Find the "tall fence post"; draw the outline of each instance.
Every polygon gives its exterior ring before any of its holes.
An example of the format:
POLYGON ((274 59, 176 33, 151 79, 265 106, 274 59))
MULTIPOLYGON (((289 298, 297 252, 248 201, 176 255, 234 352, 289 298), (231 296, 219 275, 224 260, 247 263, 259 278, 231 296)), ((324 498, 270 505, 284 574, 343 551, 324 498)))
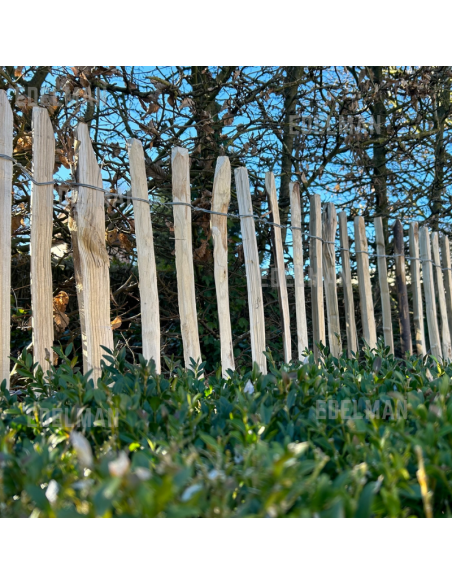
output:
POLYGON ((444 287, 442 270, 440 260, 438 233, 434 232, 431 237, 432 249, 432 257, 434 264, 434 271, 436 274, 436 280, 440 313, 442 348, 442 354, 444 359, 451 362, 452 356, 451 339, 447 311, 445 291, 444 287))
POLYGON ((412 352, 411 327, 410 324, 408 300, 405 271, 404 241, 403 240, 403 226, 398 218, 394 225, 394 247, 396 274, 396 280, 401 331, 401 347, 403 357, 407 352, 410 356, 412 352))
POLYGON ((320 353, 317 345, 321 342, 324 346, 326 344, 324 314, 323 283, 322 239, 321 210, 321 204, 320 195, 310 195, 310 270, 311 292, 314 356, 317 361, 320 357, 320 353))
MULTIPOLYGON (((224 378, 228 377, 228 370, 235 370, 230 314, 228 278, 228 249, 227 226, 227 216, 214 214, 211 217, 211 228, 214 245, 214 274, 216 291, 220 336, 222 374, 224 378)), ((231 170, 229 158, 224 156, 217 158, 213 187, 212 212, 227 214, 231 195, 231 170)))
POLYGON ((350 358, 357 354, 358 349, 353 292, 351 276, 350 259, 350 245, 347 226, 347 216, 345 211, 339 212, 339 225, 342 271, 342 279, 344 295, 345 315, 346 325, 347 347, 348 355, 350 358))
POLYGON ((369 263, 367 238, 365 230, 364 218, 359 216, 354 218, 355 238, 355 249, 357 258, 358 282, 360 298, 363 332, 364 338, 370 348, 376 348, 377 342, 375 320, 371 285, 369 263))
POLYGON ((430 347, 431 354, 437 358, 442 359, 442 354, 438 328, 436 305, 434 290, 433 275, 429 232, 427 226, 420 227, 419 239, 420 245, 420 260, 422 268, 425 301, 430 347))
POLYGON ((417 354, 424 356, 426 353, 426 349, 424 327, 422 294, 420 276, 419 245, 419 229, 418 222, 412 222, 409 229, 410 253, 411 286, 413 301, 413 314, 415 341, 417 354))
POLYGON ((281 233, 279 208, 277 198, 274 174, 271 172, 267 172, 265 178, 265 187, 270 200, 270 206, 273 218, 273 222, 277 225, 273 226, 275 249, 275 261, 277 272, 278 295, 280 300, 283 335, 284 357, 285 362, 289 364, 292 358, 290 322, 289 303, 288 298, 284 257, 281 233))
POLYGON ((148 192, 144 153, 141 142, 135 138, 128 141, 129 157, 135 226, 140 295, 142 342, 143 346, 143 355, 146 360, 154 359, 157 373, 161 372, 160 345, 160 327, 159 304, 156 267, 154 250, 153 233, 150 209, 148 202, 148 192))
POLYGON ((201 360, 195 293, 194 271, 192 246, 191 197, 188 149, 176 147, 172 149, 172 180, 173 204, 175 250, 179 308, 181 323, 181 331, 183 344, 185 367, 192 368, 191 359, 200 364, 201 360))
POLYGON ((52 183, 47 185, 37 185, 32 182, 30 224, 31 299, 32 313, 32 338, 34 361, 38 363, 44 372, 48 371, 53 363, 53 346, 54 338, 53 315, 53 294, 51 260, 51 251, 53 226, 53 172, 55 161, 55 141, 52 125, 46 108, 34 107, 32 114, 33 159, 33 177, 38 182, 48 182, 52 183))
POLYGON ((386 249, 384 237, 383 223, 381 217, 375 217, 374 221, 376 245, 377 261, 382 310, 384 341, 386 346, 390 347, 391 354, 394 354, 393 330, 392 326, 391 309, 391 301, 389 289, 387 270, 386 253, 386 249))
POLYGON ((440 240, 441 249, 442 265, 444 272, 444 276, 446 300, 449 328, 452 335, 452 272, 450 250, 449 240, 448 236, 442 234, 440 240))
MULTIPOLYGON (((110 321, 110 301, 109 258, 105 244, 105 208, 103 192, 84 186, 77 186, 73 204, 71 225, 74 259, 81 325, 84 357, 84 372, 92 371, 91 377, 95 383, 101 373, 101 360, 107 355, 102 346, 113 351, 113 336, 110 321)), ((102 188, 102 178, 89 135, 89 127, 81 121, 76 128, 77 152, 76 182, 102 188)))
POLYGON ((250 319, 250 326, 252 358, 263 374, 267 374, 267 364, 265 354, 265 328, 260 265, 257 244, 251 196, 247 169, 242 167, 235 169, 235 178, 237 197, 241 219, 241 228, 247 280, 248 300, 250 319))
POLYGON ((289 184, 291 215, 294 273, 295 295, 297 330, 298 352, 298 359, 302 360, 304 351, 308 349, 308 340, 304 283, 304 276, 303 265, 304 267, 301 216, 300 192, 298 183, 290 182, 289 184))
MULTIPOLYGON (((10 372, 10 334, 11 312, 11 236, 12 182, 13 166, 12 161, 0 157, 0 384, 6 379, 6 386, 9 390, 10 372)), ((13 133, 13 114, 5 91, 0 89, 0 154, 12 157, 13 133)))
POLYGON ((339 358, 341 354, 342 350, 337 290, 335 256, 335 242, 337 226, 337 215, 335 207, 333 203, 327 203, 324 207, 322 232, 323 242, 323 260, 324 282, 327 312, 329 345, 331 353, 334 357, 339 358))

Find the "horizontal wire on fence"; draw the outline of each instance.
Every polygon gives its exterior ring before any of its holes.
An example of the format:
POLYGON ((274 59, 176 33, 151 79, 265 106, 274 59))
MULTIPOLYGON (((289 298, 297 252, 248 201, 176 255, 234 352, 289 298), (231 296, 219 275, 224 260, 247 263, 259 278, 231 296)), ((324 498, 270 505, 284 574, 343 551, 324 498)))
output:
MULTIPOLYGON (((281 225, 255 215, 243 215, 213 211, 200 207, 196 207, 189 203, 180 201, 166 202, 152 201, 123 194, 113 193, 109 190, 93 185, 66 180, 42 182, 36 181, 30 172, 24 166, 11 156, 0 153, 0 158, 10 161, 21 170, 34 185, 39 186, 67 186, 71 188, 78 187, 82 187, 91 189, 105 193, 105 198, 120 198, 130 201, 137 201, 147 203, 149 206, 154 205, 164 206, 169 208, 176 205, 181 205, 186 206, 195 211, 215 215, 224 216, 235 220, 239 220, 243 218, 251 218, 256 222, 282 229, 298 230, 303 232, 303 228, 290 225, 281 225)), ((394 259, 398 257, 403 257, 407 260, 412 261, 418 261, 422 263, 430 262, 434 266, 444 271, 452 271, 452 268, 445 268, 437 264, 431 259, 423 259, 416 257, 405 256, 404 254, 387 255, 374 253, 364 250, 353 251, 346 248, 339 247, 336 251, 343 251, 354 254, 362 253, 367 254, 369 257, 394 259)), ((325 244, 336 245, 336 242, 326 241, 321 237, 305 233, 306 237, 318 240, 325 244)))

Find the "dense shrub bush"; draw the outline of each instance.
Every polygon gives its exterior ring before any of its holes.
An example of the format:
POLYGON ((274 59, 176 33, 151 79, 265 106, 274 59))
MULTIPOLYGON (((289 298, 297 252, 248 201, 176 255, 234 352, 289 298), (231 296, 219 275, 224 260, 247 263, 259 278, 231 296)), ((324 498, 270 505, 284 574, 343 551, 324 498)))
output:
POLYGON ((429 357, 424 361, 415 357, 399 362, 381 348, 374 352, 366 351, 361 361, 326 357, 321 365, 310 363, 270 368, 269 375, 234 373, 229 381, 217 376, 202 378, 202 365, 196 373, 173 369, 167 378, 156 374, 152 363, 127 364, 123 353, 110 359, 96 388, 76 367, 61 351, 62 366, 53 369, 46 381, 25 352, 18 365, 22 388, 10 394, 3 384, 0 402, 0 516, 284 517, 366 517, 449 516, 452 487, 452 428, 451 371, 429 357))

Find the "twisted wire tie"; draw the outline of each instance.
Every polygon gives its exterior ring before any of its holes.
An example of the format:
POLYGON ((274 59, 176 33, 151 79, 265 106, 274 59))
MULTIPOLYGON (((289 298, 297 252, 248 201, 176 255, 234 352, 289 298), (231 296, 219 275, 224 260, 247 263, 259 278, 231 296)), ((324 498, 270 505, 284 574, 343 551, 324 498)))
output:
MULTIPOLYGON (((42 182, 36 181, 32 175, 13 157, 0 153, 0 158, 10 161, 21 170, 34 185, 39 186, 59 186, 64 185, 70 187, 82 187, 92 189, 104 193, 106 198, 120 198, 132 201, 137 201, 147 203, 150 207, 151 201, 145 199, 117 193, 112 193, 108 190, 94 185, 72 181, 54 181, 42 182)), ((195 211, 202 212, 213 215, 225 216, 234 219, 251 218, 256 222, 284 229, 304 231, 301 227, 291 225, 284 226, 270 221, 253 214, 240 215, 215 211, 193 206, 191 203, 181 201, 165 202, 152 202, 160 206, 169 207, 180 205, 186 206, 195 211)), ((445 268, 440 265, 435 263, 432 259, 422 259, 418 257, 412 257, 401 254, 388 255, 372 253, 365 250, 355 250, 355 254, 365 253, 370 257, 381 258, 392 258, 403 257, 407 260, 412 261, 418 261, 421 263, 426 263, 430 262, 434 266, 444 271, 452 271, 452 268, 445 268)), ((317 235, 306 234, 307 238, 316 239, 325 244, 335 245, 335 242, 327 241, 317 235)), ((350 249, 339 247, 338 251, 353 253, 350 249)))

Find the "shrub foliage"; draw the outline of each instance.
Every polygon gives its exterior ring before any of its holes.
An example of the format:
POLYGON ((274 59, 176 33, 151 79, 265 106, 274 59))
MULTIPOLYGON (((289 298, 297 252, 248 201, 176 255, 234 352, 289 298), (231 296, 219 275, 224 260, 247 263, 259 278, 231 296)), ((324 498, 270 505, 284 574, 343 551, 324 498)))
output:
POLYGON ((449 516, 452 487, 452 430, 451 369, 431 359, 396 360, 381 347, 376 351, 366 351, 361 361, 325 355, 321 365, 310 361, 280 368, 273 364, 265 377, 254 370, 246 374, 233 373, 227 381, 218 374, 204 379, 202 365, 188 373, 167 363, 170 375, 158 376, 152 362, 127 363, 123 352, 110 358, 96 387, 79 371, 76 363, 60 352, 62 364, 45 379, 25 352, 17 364, 23 388, 11 394, 3 387, 0 406, 0 516, 231 517, 397 517, 449 516), (326 403, 340 404, 337 408, 322 407, 326 403), (352 404, 351 413, 340 406, 352 404))

